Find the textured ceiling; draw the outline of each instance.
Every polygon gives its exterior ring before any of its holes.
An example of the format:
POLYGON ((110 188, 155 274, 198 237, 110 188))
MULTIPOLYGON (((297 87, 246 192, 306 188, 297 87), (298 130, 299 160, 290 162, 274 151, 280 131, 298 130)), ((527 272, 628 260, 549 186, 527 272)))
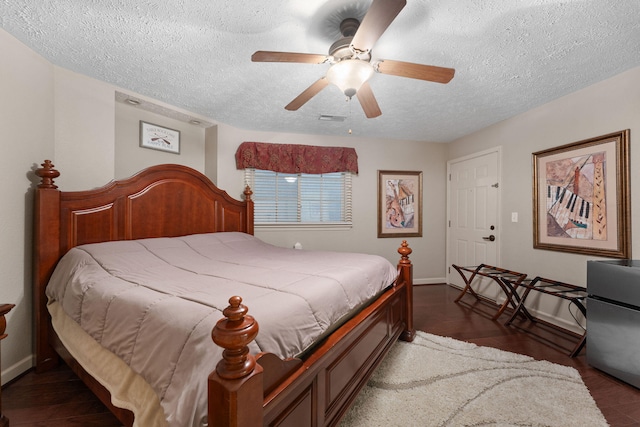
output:
POLYGON ((379 118, 367 119, 355 98, 349 103, 336 87, 330 85, 296 112, 286 111, 283 107, 326 72, 327 64, 254 63, 249 59, 255 50, 266 50, 328 54, 329 46, 340 37, 338 23, 345 17, 361 18, 372 2, 364 0, 231 0, 227 1, 177 0, 88 0, 0 0, 0 27, 55 64, 238 128, 282 132, 346 135, 351 128, 353 135, 443 142, 447 142, 640 65, 640 0, 410 0, 373 48, 372 57, 455 68, 456 75, 448 85, 378 74, 369 81, 383 114, 379 118), (343 122, 318 120, 321 115, 346 116, 343 122))

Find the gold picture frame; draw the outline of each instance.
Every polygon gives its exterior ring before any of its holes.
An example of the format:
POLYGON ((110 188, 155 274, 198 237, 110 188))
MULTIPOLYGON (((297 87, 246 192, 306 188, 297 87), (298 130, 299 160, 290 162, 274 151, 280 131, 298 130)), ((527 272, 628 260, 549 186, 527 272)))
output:
POLYGON ((629 129, 533 153, 533 218, 534 248, 613 258, 631 258, 631 252, 629 142, 629 129))
POLYGON ((400 171, 378 170, 378 238, 395 237, 422 237, 422 172, 412 171, 400 171))

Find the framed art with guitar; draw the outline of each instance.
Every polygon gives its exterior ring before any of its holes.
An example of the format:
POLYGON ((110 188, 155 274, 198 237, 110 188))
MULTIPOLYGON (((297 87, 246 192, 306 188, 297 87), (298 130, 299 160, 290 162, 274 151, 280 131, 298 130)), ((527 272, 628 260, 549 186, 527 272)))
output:
POLYGON ((422 237, 422 172, 416 171, 397 171, 379 170, 378 175, 378 237, 422 237))

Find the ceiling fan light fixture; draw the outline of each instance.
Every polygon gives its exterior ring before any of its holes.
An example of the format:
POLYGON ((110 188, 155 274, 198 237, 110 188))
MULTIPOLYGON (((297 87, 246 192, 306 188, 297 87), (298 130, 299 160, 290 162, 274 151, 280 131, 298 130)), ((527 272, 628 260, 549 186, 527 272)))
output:
POLYGON ((357 93, 360 88, 373 74, 374 70, 369 62, 356 59, 347 59, 339 62, 331 66, 327 72, 326 77, 329 82, 337 86, 346 96, 350 98, 357 93))

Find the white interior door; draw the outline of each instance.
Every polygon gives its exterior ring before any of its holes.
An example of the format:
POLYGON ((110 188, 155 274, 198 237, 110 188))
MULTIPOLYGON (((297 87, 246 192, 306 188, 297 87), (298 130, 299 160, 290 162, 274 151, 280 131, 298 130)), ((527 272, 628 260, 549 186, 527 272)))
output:
MULTIPOLYGON (((500 148, 449 162, 448 199, 447 275, 448 282, 464 288, 464 282, 456 270, 450 265, 473 266, 483 263, 499 267, 499 219, 500 205, 499 170, 500 152, 500 148)), ((497 284, 488 278, 473 286, 474 290, 494 300, 500 296, 500 290, 497 284)))

